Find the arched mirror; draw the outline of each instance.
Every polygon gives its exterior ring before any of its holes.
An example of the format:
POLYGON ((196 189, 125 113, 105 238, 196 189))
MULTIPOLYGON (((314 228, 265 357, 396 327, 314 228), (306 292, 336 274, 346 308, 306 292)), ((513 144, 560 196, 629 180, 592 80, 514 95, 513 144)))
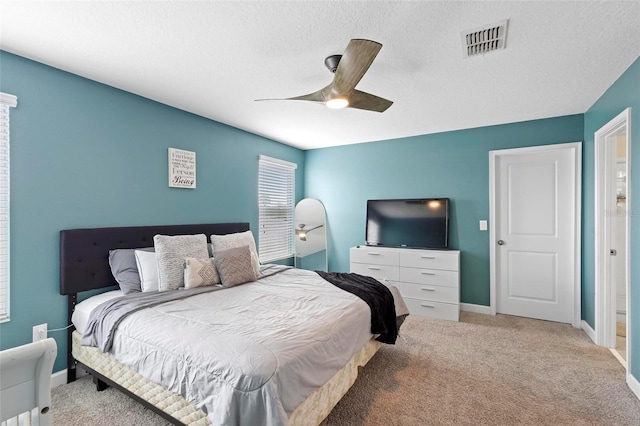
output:
POLYGON ((324 206, 319 200, 308 198, 302 200, 295 206, 294 219, 295 234, 294 238, 295 252, 295 267, 302 269, 328 271, 326 226, 326 215, 324 206))

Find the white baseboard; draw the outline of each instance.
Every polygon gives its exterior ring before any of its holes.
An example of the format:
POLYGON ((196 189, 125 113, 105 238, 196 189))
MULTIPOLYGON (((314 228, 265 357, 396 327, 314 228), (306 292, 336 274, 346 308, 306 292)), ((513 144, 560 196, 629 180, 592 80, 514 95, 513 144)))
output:
POLYGON ((491 315, 491 310, 489 306, 473 304, 465 303, 461 303, 460 306, 460 310, 462 311, 491 315))
MULTIPOLYGON (((50 386, 52 389, 58 386, 63 385, 67 383, 67 369, 65 369, 52 374, 50 386)), ((89 374, 85 370, 80 367, 76 367, 76 378, 79 378, 83 376, 89 374)))
POLYGON ((586 321, 582 320, 581 323, 581 327, 584 332, 590 337, 593 342, 597 344, 596 341, 596 333, 586 321))
POLYGON ((67 370, 65 369, 63 370, 62 370, 52 374, 51 381, 51 387, 52 389, 56 387, 67 383, 67 370))
POLYGON ((610 351, 614 356, 621 364, 624 368, 626 372, 627 369, 627 363, 626 361, 615 348, 609 348, 610 351))
POLYGON ((640 400, 640 383, 635 377, 630 374, 627 374, 627 379, 626 381, 629 387, 639 400, 640 400))

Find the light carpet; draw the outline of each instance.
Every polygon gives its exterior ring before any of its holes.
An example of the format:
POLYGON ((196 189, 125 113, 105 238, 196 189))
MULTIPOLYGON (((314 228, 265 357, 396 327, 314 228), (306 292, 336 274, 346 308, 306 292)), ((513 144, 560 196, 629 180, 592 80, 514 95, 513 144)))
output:
MULTIPOLYGON (((461 323, 410 316, 405 322, 396 346, 384 345, 364 369, 357 381, 321 426, 394 425, 640 425, 640 402, 626 385, 624 370, 608 349, 596 346, 583 332, 568 325, 503 315, 492 316, 462 312, 461 323)), ((166 425, 166 421, 114 389, 98 392, 87 377, 74 383, 57 387, 52 392, 53 425, 166 425)))

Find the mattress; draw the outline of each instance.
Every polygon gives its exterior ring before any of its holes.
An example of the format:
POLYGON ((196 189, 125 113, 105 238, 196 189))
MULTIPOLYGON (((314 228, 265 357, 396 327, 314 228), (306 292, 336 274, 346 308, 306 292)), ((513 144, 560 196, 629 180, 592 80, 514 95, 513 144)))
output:
POLYGON ((79 332, 83 334, 92 311, 101 304, 110 300, 123 296, 123 292, 119 290, 114 290, 93 296, 77 304, 74 309, 72 316, 72 323, 79 332))
MULTIPOLYGON (((192 405, 180 395, 173 393, 150 381, 118 361, 107 353, 102 353, 99 349, 81 345, 81 335, 75 330, 73 336, 72 354, 75 359, 86 366, 112 380, 121 386, 167 413, 186 425, 193 426, 202 426, 211 424, 205 413, 192 405)), ((357 378, 360 368, 367 364, 382 345, 378 342, 372 339, 363 346, 340 371, 335 374, 327 383, 315 391, 288 416, 289 426, 300 426, 319 425, 329 414, 341 398, 346 394, 357 378)))

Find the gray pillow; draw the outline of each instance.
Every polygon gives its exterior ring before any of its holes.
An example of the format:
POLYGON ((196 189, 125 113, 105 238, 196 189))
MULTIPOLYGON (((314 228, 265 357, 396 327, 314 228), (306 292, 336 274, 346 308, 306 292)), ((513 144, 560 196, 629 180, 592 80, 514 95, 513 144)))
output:
POLYGON ((181 235, 177 236, 155 235, 154 240, 158 269, 159 291, 175 290, 184 285, 184 262, 186 257, 201 258, 208 258, 207 239, 204 234, 198 234, 196 235, 181 235))
MULTIPOLYGON (((109 251, 109 263, 112 274, 118 283, 121 290, 125 295, 130 293, 141 292, 141 283, 135 257, 135 249, 115 249, 109 251)), ((141 248, 136 250, 153 251, 153 247, 141 248)))
POLYGON ((249 246, 243 246, 220 251, 216 251, 214 260, 221 282, 224 287, 231 287, 240 284, 256 280, 258 276, 255 272, 252 265, 252 256, 249 246))
POLYGON ((213 248, 213 255, 216 256, 219 251, 226 250, 232 248, 247 246, 249 247, 251 255, 251 262, 255 275, 259 277, 260 271, 260 264, 255 242, 252 232, 249 229, 248 231, 223 235, 211 235, 211 241, 213 248))

